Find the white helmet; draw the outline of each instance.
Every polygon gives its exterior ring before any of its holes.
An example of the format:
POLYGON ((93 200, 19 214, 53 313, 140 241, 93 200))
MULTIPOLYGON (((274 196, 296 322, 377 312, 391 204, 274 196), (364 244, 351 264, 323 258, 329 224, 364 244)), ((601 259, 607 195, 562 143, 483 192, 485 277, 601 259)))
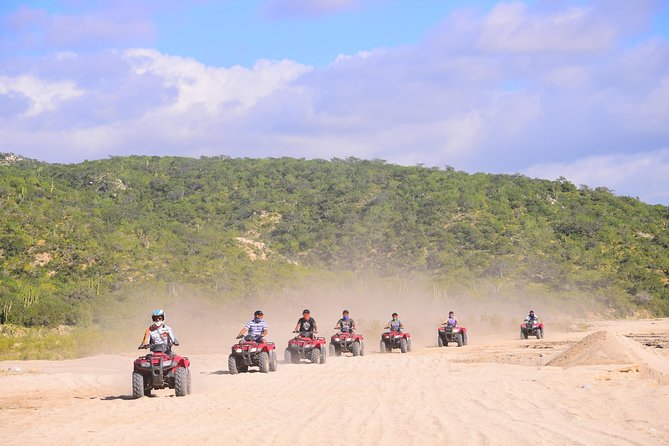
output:
POLYGON ((164 311, 161 309, 157 309, 153 311, 152 315, 152 319, 155 325, 160 326, 163 324, 165 316, 164 311))

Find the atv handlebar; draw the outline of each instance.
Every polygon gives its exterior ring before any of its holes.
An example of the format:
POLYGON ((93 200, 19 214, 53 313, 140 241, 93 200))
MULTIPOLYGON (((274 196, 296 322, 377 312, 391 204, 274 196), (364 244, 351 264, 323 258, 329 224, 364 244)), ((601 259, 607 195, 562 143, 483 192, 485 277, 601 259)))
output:
POLYGON ((138 345, 138 350, 144 349, 148 349, 149 347, 149 345, 147 344, 143 344, 139 346, 138 345))

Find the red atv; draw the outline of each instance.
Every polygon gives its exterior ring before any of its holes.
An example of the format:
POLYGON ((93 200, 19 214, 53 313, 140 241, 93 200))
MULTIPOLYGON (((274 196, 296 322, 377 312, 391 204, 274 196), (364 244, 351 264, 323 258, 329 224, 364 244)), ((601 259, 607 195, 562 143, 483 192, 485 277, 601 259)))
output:
POLYGON ((229 373, 233 375, 242 372, 248 372, 249 366, 257 366, 261 373, 273 372, 277 370, 277 360, 274 342, 267 342, 263 337, 259 341, 243 339, 231 347, 231 353, 228 359, 228 365, 229 373))
POLYGON ((544 324, 537 319, 532 320, 525 320, 520 326, 520 339, 528 339, 528 336, 536 336, 537 339, 542 339, 544 336, 544 324))
POLYGON ((300 333, 294 338, 290 340, 286 349, 284 357, 285 363, 299 364, 301 359, 307 359, 316 364, 322 364, 326 362, 326 341, 324 337, 317 337, 308 335, 305 333, 300 333))
POLYGON ((134 369, 132 375, 132 390, 134 398, 139 398, 143 396, 151 396, 151 390, 167 388, 175 389, 175 395, 178 397, 184 396, 191 393, 191 376, 189 368, 190 362, 188 358, 172 354, 172 355, 167 354, 168 347, 163 344, 154 344, 150 346, 146 345, 138 347, 141 349, 150 347, 151 353, 144 356, 141 356, 134 361, 134 369))
POLYGON ((464 327, 446 324, 438 328, 438 347, 448 346, 449 342, 455 342, 459 348, 463 346, 463 345, 467 345, 468 341, 467 334, 467 329, 464 327))
POLYGON ((400 349, 401 353, 404 353, 412 351, 412 345, 411 336, 408 332, 392 331, 387 331, 382 334, 380 345, 380 353, 388 353, 392 352, 392 349, 400 349))
POLYGON ((333 356, 341 356, 342 353, 350 352, 355 356, 364 356, 364 350, 363 335, 350 332, 338 332, 333 334, 329 345, 329 353, 333 356))

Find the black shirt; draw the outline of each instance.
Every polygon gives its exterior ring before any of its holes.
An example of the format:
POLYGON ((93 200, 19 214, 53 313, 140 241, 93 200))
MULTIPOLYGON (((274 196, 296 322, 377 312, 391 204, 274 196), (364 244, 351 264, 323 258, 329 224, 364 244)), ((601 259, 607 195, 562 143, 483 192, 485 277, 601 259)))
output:
POLYGON ((354 323, 353 319, 350 318, 346 320, 342 318, 337 323, 337 324, 342 332, 352 332, 355 327, 355 323, 354 323))
POLYGON ((311 319, 307 320, 303 317, 298 320, 299 328, 298 332, 308 332, 310 333, 314 331, 315 322, 314 318, 309 318, 311 319))

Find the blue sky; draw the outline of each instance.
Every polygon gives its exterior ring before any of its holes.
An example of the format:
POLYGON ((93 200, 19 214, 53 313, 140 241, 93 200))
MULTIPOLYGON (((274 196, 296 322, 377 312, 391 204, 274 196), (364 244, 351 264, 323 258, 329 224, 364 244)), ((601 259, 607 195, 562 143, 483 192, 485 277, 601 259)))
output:
POLYGON ((17 1, 0 2, 0 152, 12 152, 50 162, 69 162, 132 154, 199 156, 204 155, 380 158, 398 164, 450 165, 465 171, 517 173, 552 179, 563 176, 575 183, 608 187, 619 194, 637 196, 647 202, 669 204, 669 3, 661 0, 542 0, 518 2, 447 0, 275 0, 17 1))

